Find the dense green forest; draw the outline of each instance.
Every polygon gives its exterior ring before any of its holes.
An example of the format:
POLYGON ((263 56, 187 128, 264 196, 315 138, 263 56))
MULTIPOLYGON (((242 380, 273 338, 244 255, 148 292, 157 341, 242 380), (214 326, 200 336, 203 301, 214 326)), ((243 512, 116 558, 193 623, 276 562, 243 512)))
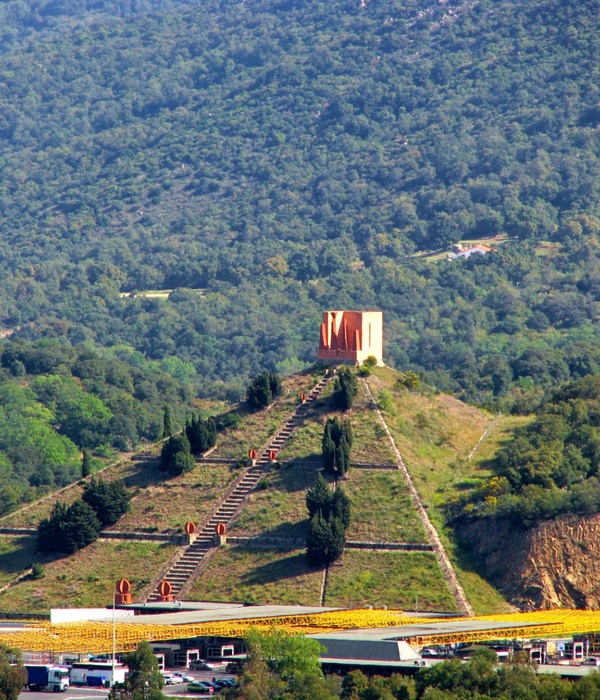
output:
POLYGON ((82 450, 94 451, 97 456, 90 461, 101 467, 101 458, 110 456, 116 450, 126 450, 145 440, 154 440, 160 437, 163 425, 163 408, 165 404, 172 407, 180 424, 194 397, 192 389, 152 363, 144 363, 137 367, 120 359, 117 353, 100 355, 84 347, 75 348, 58 340, 44 340, 31 343, 21 341, 0 345, 0 510, 0 516, 21 503, 32 499, 54 488, 65 485, 82 476, 82 450))
POLYGON ((248 378, 262 370, 289 373, 314 360, 321 311, 328 308, 381 308, 385 311, 386 359, 392 366, 424 373, 430 383, 480 403, 524 411, 535 407, 548 387, 600 370, 596 316, 600 295, 599 60, 598 3, 569 0, 437 2, 258 0, 243 3, 212 0, 170 8, 148 4, 142 14, 111 2, 81 3, 4 3, 5 35, 12 34, 0 63, 0 326, 25 338, 60 338, 72 343, 114 347, 156 362, 180 361, 204 394, 239 399, 248 378), (447 248, 453 241, 497 235, 508 237, 495 254, 434 263, 415 252, 447 248), (53 17, 53 31, 29 31, 34 17, 53 17), (129 292, 173 289, 169 298, 146 298, 129 292))

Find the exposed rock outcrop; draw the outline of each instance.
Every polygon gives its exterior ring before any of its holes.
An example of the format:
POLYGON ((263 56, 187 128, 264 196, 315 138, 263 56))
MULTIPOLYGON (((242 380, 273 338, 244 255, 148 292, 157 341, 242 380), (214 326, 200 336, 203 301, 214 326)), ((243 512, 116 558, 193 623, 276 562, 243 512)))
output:
POLYGON ((475 560, 482 571, 514 605, 523 610, 544 609, 563 607, 600 610, 600 514, 586 517, 571 516, 543 523, 528 531, 516 529, 512 523, 502 520, 486 519, 460 527, 456 533, 470 544, 475 560))

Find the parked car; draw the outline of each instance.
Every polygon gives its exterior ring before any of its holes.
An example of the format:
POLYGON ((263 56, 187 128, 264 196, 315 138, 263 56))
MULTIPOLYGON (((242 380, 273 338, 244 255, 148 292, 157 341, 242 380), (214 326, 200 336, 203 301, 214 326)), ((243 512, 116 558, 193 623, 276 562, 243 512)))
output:
POLYGON ((163 673, 164 681, 165 681, 165 685, 171 685, 179 682, 181 681, 177 680, 175 675, 173 674, 167 673, 163 673))
POLYGON ((194 693, 201 693, 208 694, 210 691, 210 686, 207 684, 200 681, 195 681, 188 684, 187 688, 187 692, 194 693))
POLYGON ((194 693, 200 693, 209 694, 213 693, 218 690, 212 683, 205 681, 195 681, 188 684, 187 688, 187 692, 194 693))
POLYGON ((176 683, 181 683, 185 682, 187 683, 194 682, 196 679, 192 676, 188 674, 176 672, 176 673, 171 674, 176 678, 176 683))
POLYGON ((197 659, 189 662, 189 668, 193 670, 202 670, 204 671, 209 670, 213 670, 216 665, 209 663, 202 659, 197 659))
POLYGON ((589 657, 581 661, 580 665, 583 666, 592 666, 596 667, 600 666, 600 658, 594 657, 589 657))
POLYGON ((424 647, 421 651, 421 658, 439 658, 440 654, 438 647, 424 647))
POLYGON ((243 669, 243 661, 237 660, 228 663, 225 668, 226 673, 240 673, 243 669))

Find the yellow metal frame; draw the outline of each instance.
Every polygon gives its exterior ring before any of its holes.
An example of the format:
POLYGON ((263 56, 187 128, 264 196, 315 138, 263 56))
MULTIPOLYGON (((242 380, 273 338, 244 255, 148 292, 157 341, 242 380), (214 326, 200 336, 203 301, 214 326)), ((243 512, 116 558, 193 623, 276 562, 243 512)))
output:
MULTIPOLYGON (((435 628, 438 624, 441 631, 416 636, 406 635, 413 645, 482 641, 501 639, 546 637, 550 636, 592 633, 600 630, 600 611, 556 610, 466 618, 438 619, 411 618, 401 611, 377 610, 345 610, 312 614, 262 618, 249 618, 239 620, 173 625, 119 622, 115 623, 116 650, 121 651, 133 650, 142 641, 162 641, 203 636, 240 637, 252 628, 267 632, 276 627, 295 634, 312 634, 350 629, 419 625, 435 628), (441 626, 457 622, 476 623, 482 629, 445 632, 441 626), (481 626, 485 622, 506 624, 495 628, 481 626)), ((113 626, 111 622, 89 622, 58 624, 31 624, 18 631, 3 633, 0 637, 2 643, 25 650, 32 651, 86 653, 106 653, 111 651, 113 643, 113 626)))

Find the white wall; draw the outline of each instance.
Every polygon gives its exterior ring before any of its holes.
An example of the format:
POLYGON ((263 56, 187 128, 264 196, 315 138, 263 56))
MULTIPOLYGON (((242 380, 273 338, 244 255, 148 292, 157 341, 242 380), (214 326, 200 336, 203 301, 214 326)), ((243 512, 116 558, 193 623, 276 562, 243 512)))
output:
MULTIPOLYGON (((50 614, 50 620, 52 624, 83 621, 102 620, 111 621, 113 613, 112 609, 102 608, 69 608, 67 609, 51 609, 50 614)), ((133 617, 134 610, 123 610, 117 609, 115 612, 115 618, 133 617)))

